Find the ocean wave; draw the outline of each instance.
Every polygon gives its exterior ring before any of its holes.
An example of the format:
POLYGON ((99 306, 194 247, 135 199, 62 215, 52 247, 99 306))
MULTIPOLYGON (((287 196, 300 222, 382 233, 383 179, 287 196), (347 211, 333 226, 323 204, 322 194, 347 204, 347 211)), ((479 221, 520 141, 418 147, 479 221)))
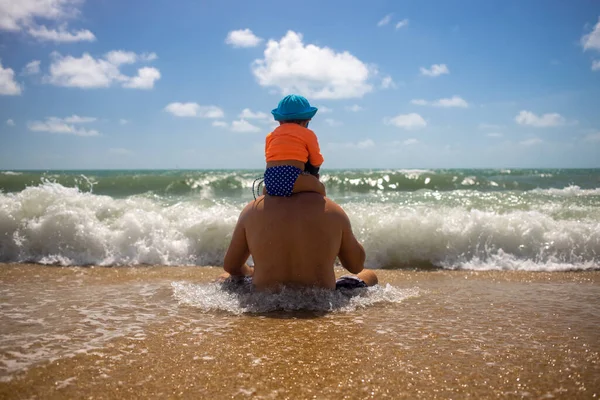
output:
POLYGON ((596 196, 600 196, 600 188, 588 189, 583 189, 576 185, 569 185, 568 187, 562 188, 536 189, 532 190, 532 193, 538 194, 555 196, 560 197, 573 197, 596 196))
MULTIPOLYGON (((321 178, 330 195, 386 193, 411 192, 422 190, 442 191, 471 190, 487 192, 551 190, 577 186, 582 190, 596 190, 598 185, 597 172, 591 170, 571 171, 552 170, 543 172, 532 170, 517 170, 508 172, 499 170, 447 170, 402 169, 398 170, 322 170, 321 178)), ((242 170, 238 171, 80 171, 18 172, 6 171, 0 174, 0 192, 11 193, 19 192, 28 187, 43 185, 47 182, 58 183, 66 187, 74 187, 86 192, 117 197, 124 197, 148 193, 174 196, 199 195, 205 198, 230 197, 244 197, 251 196, 251 189, 256 179, 262 175, 263 170, 242 170)))
POLYGON ((45 264, 76 265, 117 265, 140 264, 185 265, 208 265, 221 263, 232 231, 240 211, 240 207, 214 203, 209 208, 195 202, 165 205, 155 199, 143 197, 134 197, 119 199, 87 193, 53 183, 47 183, 41 186, 28 188, 17 194, 0 195, 0 262, 33 262, 45 264))
POLYGON ((598 210, 588 209, 588 219, 558 219, 540 210, 516 211, 501 213, 473 209, 418 206, 420 207, 382 205, 375 207, 364 204, 346 204, 345 209, 352 218, 354 230, 366 249, 370 266, 382 268, 423 267, 440 267, 448 269, 518 269, 547 271, 552 270, 591 269, 600 268, 600 226, 598 210), (531 263, 519 266, 518 261, 531 263))
MULTIPOLYGON (((162 197, 136 196, 117 198, 90 193, 48 182, 40 186, 30 187, 18 193, 0 194, 0 262, 29 262, 64 265, 221 265, 243 202, 191 199, 168 203, 162 197)), ((348 202, 343 205, 352 222, 354 232, 367 251, 367 267, 380 268, 513 269, 522 270, 579 270, 600 268, 600 210, 595 203, 590 205, 580 204, 576 210, 571 203, 541 203, 538 208, 530 206, 499 211, 492 208, 476 210, 466 201, 450 207, 434 196, 429 203, 409 202, 394 203, 348 202)))

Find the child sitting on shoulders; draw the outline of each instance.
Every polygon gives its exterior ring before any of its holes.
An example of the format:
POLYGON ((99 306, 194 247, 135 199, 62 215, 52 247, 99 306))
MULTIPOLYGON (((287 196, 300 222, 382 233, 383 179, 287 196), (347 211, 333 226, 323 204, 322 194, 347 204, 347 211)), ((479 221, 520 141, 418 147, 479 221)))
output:
POLYGON ((271 112, 275 119, 281 125, 267 135, 265 144, 266 170, 264 176, 264 182, 266 193, 272 196, 290 196, 294 193, 303 192, 316 192, 325 196, 325 188, 318 178, 318 171, 324 160, 321 154, 317 138, 314 132, 307 127, 318 109, 310 106, 308 100, 302 96, 292 94, 285 97, 280 101, 278 107, 271 112))

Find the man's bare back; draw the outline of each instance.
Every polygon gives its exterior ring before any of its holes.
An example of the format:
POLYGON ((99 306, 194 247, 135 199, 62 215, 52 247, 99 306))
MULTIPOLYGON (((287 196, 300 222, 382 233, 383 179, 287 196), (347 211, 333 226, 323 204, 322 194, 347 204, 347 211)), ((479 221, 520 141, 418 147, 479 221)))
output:
POLYGON ((353 235, 348 217, 336 203, 316 193, 299 193, 289 197, 281 197, 267 196, 261 197, 247 205, 241 214, 233 234, 230 246, 225 257, 224 270, 234 276, 252 275, 255 287, 260 290, 279 289, 282 285, 296 287, 314 286, 334 289, 336 285, 333 267, 336 257, 340 258, 343 266, 352 273, 357 274, 368 286, 377 283, 377 278, 372 271, 363 270, 365 255, 364 249, 353 235), (245 263, 251 253, 255 264, 255 269, 249 268, 245 263))

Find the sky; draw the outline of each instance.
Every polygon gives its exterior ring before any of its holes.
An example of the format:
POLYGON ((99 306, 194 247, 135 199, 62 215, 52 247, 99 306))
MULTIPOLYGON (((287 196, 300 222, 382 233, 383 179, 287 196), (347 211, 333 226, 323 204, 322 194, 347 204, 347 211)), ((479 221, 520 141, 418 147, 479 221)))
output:
POLYGON ((309 126, 317 135, 325 161, 321 169, 351 168, 600 168, 600 2, 596 0, 412 1, 326 1, 306 0, 302 2, 210 0, 93 0, 0 0, 0 169, 213 169, 264 168, 264 138, 276 126, 270 113, 282 97, 291 93, 303 94, 319 111, 309 126))

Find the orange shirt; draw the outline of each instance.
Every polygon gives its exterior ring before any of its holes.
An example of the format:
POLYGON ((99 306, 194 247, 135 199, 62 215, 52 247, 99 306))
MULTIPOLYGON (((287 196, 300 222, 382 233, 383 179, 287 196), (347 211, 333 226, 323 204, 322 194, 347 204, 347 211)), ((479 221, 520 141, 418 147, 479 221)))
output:
POLYGON ((313 166, 318 167, 323 163, 324 159, 321 154, 317 138, 314 132, 295 123, 285 123, 276 128, 275 130, 267 135, 265 147, 266 162, 286 160, 297 160, 306 163, 308 160, 313 166))

